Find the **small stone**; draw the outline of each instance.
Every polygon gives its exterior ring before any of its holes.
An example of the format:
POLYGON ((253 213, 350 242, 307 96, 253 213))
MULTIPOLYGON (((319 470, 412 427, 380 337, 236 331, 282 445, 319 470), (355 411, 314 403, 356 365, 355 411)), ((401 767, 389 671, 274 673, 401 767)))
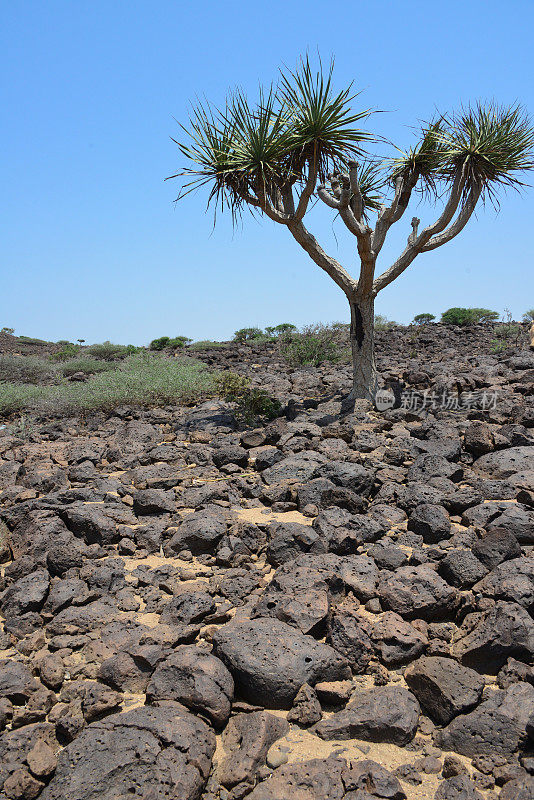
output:
POLYGON ((266 760, 267 765, 272 769, 275 769, 280 766, 288 762, 289 758, 287 752, 282 752, 279 746, 275 744, 271 747, 267 753, 266 760))
POLYGON ((43 788, 44 784, 37 780, 24 768, 20 768, 12 772, 10 776, 5 780, 3 788, 4 795, 11 800, 34 800, 39 794, 43 788))
POLYGON ((55 770, 57 766, 57 759, 52 747, 40 738, 29 752, 26 759, 31 772, 36 778, 45 778, 51 775, 55 770))

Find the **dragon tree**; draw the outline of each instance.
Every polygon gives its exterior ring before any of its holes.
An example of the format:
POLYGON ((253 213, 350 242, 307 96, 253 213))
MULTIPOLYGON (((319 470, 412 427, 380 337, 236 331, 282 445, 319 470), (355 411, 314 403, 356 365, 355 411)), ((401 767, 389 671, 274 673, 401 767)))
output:
POLYGON ((359 126, 373 114, 370 110, 353 110, 352 105, 357 96, 350 85, 338 91, 333 87, 333 66, 312 68, 307 57, 301 60, 295 70, 281 69, 278 83, 260 91, 253 104, 241 89, 231 91, 221 109, 206 102, 195 102, 177 145, 186 164, 172 178, 182 178, 181 197, 202 186, 208 189, 208 203, 236 218, 247 208, 286 228, 315 264, 327 273, 347 297, 350 309, 350 334, 353 368, 353 388, 349 397, 373 399, 377 386, 374 344, 374 304, 377 294, 401 275, 417 257, 444 245, 461 233, 478 205, 489 199, 498 208, 498 189, 523 186, 522 175, 534 167, 534 128, 522 107, 478 102, 438 116, 420 127, 416 145, 406 150, 394 148, 394 156, 379 158, 368 149, 382 140, 359 126), (325 251, 305 223, 307 213, 314 202, 320 202, 336 215, 355 240, 359 267, 354 274, 325 251), (436 201, 430 207, 441 206, 433 222, 423 227, 415 215, 407 227, 407 243, 396 259, 377 272, 380 254, 392 225, 403 222, 410 203, 417 195, 436 201))

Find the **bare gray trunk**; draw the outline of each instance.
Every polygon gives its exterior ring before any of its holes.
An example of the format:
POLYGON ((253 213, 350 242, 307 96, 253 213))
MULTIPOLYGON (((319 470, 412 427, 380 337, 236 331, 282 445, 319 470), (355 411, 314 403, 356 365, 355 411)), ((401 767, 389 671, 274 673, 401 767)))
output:
POLYGON ((350 300, 351 320, 350 334, 353 368, 353 387, 349 398, 354 399, 367 399, 374 400, 376 389, 377 379, 374 346, 374 299, 371 295, 366 297, 350 300))

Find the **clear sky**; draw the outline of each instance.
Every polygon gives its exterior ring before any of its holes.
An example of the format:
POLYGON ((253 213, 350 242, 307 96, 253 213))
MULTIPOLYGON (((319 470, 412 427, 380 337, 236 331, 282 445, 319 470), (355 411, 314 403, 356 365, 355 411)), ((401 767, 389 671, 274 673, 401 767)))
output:
MULTIPOLYGON (((274 0, 267 2, 142 0, 6 0, 1 5, 0 48, 2 129, 0 223, 0 326, 14 327, 17 333, 41 338, 142 343, 163 334, 225 339, 241 326, 348 320, 345 298, 333 282, 312 263, 280 225, 247 217, 237 231, 223 217, 212 231, 213 215, 205 213, 206 196, 199 193, 173 205, 178 185, 162 181, 182 164, 171 137, 178 132, 175 119, 186 119, 189 99, 201 94, 221 103, 227 88, 239 84, 254 94, 259 81, 270 82, 281 62, 292 66, 305 50, 336 59, 336 81, 340 87, 350 79, 364 92, 355 103, 388 111, 373 118, 368 125, 404 147, 413 141, 412 125, 470 99, 494 98, 503 103, 522 102, 534 114, 533 40, 534 8, 531 0, 449 0, 376 0, 369 2, 274 0)), ((512 192, 503 197, 499 216, 488 206, 453 243, 418 258, 405 274, 378 296, 377 312, 406 323, 418 312, 439 313, 452 305, 509 308, 516 318, 534 305, 534 189, 521 197, 512 192)), ((309 225, 327 250, 351 269, 356 264, 354 239, 334 223, 328 208, 313 209, 309 225)), ((411 212, 380 256, 385 269, 406 239, 411 212)), ((431 221, 434 210, 415 206, 423 223, 431 221)))

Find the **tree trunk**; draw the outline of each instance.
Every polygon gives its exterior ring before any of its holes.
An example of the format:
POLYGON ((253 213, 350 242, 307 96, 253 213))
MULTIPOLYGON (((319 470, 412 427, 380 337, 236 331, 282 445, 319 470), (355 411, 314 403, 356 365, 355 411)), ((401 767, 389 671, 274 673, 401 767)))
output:
POLYGON ((374 297, 368 296, 350 300, 351 319, 350 334, 353 369, 353 387, 349 397, 353 399, 367 399, 374 400, 376 389, 377 379, 374 346, 374 297))

